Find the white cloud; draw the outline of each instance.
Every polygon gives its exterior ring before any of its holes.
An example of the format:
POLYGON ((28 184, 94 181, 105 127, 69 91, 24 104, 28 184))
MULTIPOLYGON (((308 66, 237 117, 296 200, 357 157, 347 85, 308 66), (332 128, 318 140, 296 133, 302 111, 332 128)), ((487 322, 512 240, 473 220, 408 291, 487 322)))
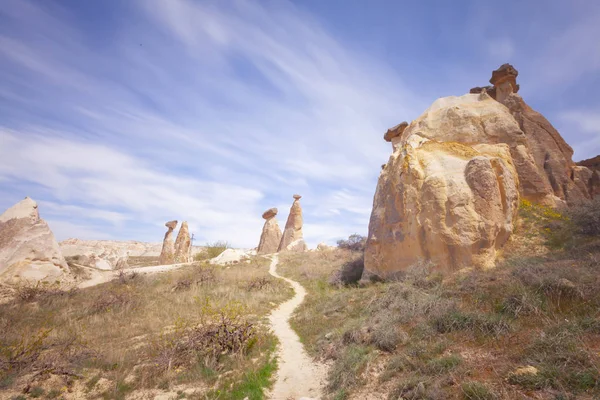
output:
POLYGON ((577 140, 573 145, 576 159, 585 159, 594 157, 600 153, 600 110, 594 111, 588 109, 586 110, 572 110, 563 112, 559 116, 565 131, 570 131, 572 136, 576 136, 577 140), (572 133, 580 133, 575 135, 572 133))
POLYGON ((26 0, 12 3, 6 26, 12 30, 10 37, 0 32, 0 68, 8 79, 0 94, 12 116, 0 132, 0 180, 27 181, 39 188, 27 194, 42 201, 55 222, 65 221, 79 233, 85 225, 96 228, 101 220, 105 236, 156 241, 162 237, 164 221, 175 218, 188 220, 199 241, 227 240, 238 246, 256 246, 263 222, 260 216, 265 209, 282 203, 280 218, 285 221, 293 192, 303 193, 307 240, 313 244, 353 233, 369 211, 380 164, 388 158, 389 150, 380 133, 403 118, 417 115, 419 99, 405 89, 393 70, 341 44, 313 18, 289 3, 277 2, 268 7, 249 2, 207 4, 190 1, 137 1, 133 9, 137 23, 115 27, 112 47, 96 48, 86 45, 86 32, 77 29, 76 18, 57 4, 42 8, 26 0))

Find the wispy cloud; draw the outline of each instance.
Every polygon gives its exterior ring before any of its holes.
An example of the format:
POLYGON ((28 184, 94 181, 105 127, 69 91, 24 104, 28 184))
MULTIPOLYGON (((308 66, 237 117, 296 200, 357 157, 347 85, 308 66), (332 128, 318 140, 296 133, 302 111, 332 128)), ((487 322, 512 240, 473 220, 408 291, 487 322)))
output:
MULTIPOLYGON (((83 15, 56 2, 5 0, 0 12, 0 128, 0 207, 7 207, 27 194, 37 199, 60 238, 77 235, 160 241, 166 219, 188 220, 199 241, 227 240, 238 246, 251 247, 257 244, 263 222, 260 216, 264 209, 278 205, 283 225, 294 193, 301 193, 305 216, 305 235, 311 245, 357 232, 365 234, 380 165, 388 159, 390 148, 380 137, 386 128, 415 117, 434 100, 423 93, 459 94, 485 82, 490 66, 513 56, 531 71, 555 52, 562 52, 555 71, 578 68, 574 75, 582 76, 598 69, 591 38, 596 31, 592 12, 560 27, 560 39, 545 46, 534 47, 530 36, 523 40, 510 28, 499 34, 497 21, 510 19, 519 5, 472 13, 466 20, 448 20, 444 12, 438 16, 452 34, 445 39, 472 51, 458 65, 452 49, 423 48, 420 53, 375 57, 359 49, 304 8, 285 1, 198 2, 189 0, 144 0, 98 3, 103 23, 98 25, 99 16, 83 15), (437 75, 435 82, 427 75, 399 77, 397 64, 407 62, 421 64, 437 75), (568 44, 584 37, 590 59, 584 59, 585 51, 569 48, 568 44), (431 54, 439 54, 439 60, 430 66, 431 54), (474 70, 484 78, 474 81, 474 70)), ((429 25, 409 20, 411 34, 398 38, 398 45, 428 33, 429 25)))
POLYGON ((261 211, 275 204, 282 204, 281 217, 284 221, 294 192, 304 194, 306 237, 312 244, 354 231, 356 210, 363 216, 370 203, 379 166, 390 152, 379 133, 396 121, 396 114, 416 114, 414 98, 390 68, 352 52, 324 30, 311 16, 287 3, 274 3, 268 8, 252 2, 238 2, 226 5, 178 1, 138 1, 132 8, 137 24, 119 25, 113 47, 96 49, 85 44, 88 39, 67 10, 26 2, 14 2, 11 14, 3 17, 16 34, 0 31, 0 55, 8 84, 2 93, 10 117, 0 135, 0 157, 7 161, 0 166, 0 178, 28 182, 47 189, 42 204, 53 217, 68 214, 70 223, 80 225, 103 218, 106 235, 121 237, 139 232, 133 227, 150 226, 141 239, 160 239, 164 221, 174 218, 187 219, 201 240, 227 239, 239 246, 255 246, 262 226, 261 211), (27 29, 34 21, 38 25, 35 39, 27 29))

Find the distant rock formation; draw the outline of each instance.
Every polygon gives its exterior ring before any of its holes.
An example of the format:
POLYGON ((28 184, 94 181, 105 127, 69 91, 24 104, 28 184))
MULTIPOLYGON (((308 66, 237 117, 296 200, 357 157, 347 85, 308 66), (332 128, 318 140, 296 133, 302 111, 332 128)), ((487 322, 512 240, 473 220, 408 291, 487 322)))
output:
POLYGON ((291 207, 290 211, 278 249, 278 251, 285 251, 300 252, 307 251, 307 246, 303 239, 303 235, 302 228, 303 224, 302 209, 299 201, 301 196, 297 194, 293 194, 294 201, 291 207))
POLYGON ((600 155, 593 158, 581 161, 577 163, 580 169, 575 173, 574 180, 577 184, 578 180, 580 185, 585 185, 588 189, 590 196, 593 198, 600 195, 600 155))
POLYGON ((161 252, 159 259, 159 265, 169 265, 174 263, 175 257, 175 245, 172 238, 173 232, 179 222, 177 220, 173 220, 165 223, 165 227, 168 229, 164 237, 163 244, 161 252))
POLYGON ((72 238, 59 242, 62 253, 65 257, 90 254, 93 253, 99 255, 105 253, 115 252, 122 255, 128 254, 132 257, 137 257, 141 256, 148 257, 157 257, 161 254, 162 243, 154 243, 135 241, 99 240, 86 240, 72 238))
POLYGON ((63 256, 52 232, 46 222, 39 217, 38 206, 36 202, 30 198, 26 197, 0 215, 0 280, 7 282, 12 282, 19 279, 38 281, 42 280, 53 281, 71 278, 69 268, 63 256))
POLYGON ((277 252, 282 237, 282 233, 277 221, 276 216, 278 212, 277 208, 270 208, 261 215, 266 220, 264 224, 257 251, 258 254, 268 254, 277 252))
POLYGON ((183 263, 191 261, 191 255, 190 251, 191 241, 187 221, 183 221, 181 226, 175 242, 174 263, 183 263))

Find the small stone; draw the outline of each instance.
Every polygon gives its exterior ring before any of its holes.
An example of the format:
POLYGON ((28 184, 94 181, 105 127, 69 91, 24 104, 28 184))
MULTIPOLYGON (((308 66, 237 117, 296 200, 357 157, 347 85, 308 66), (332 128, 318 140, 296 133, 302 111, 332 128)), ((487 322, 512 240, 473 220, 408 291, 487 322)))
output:
POLYGON ((532 366, 524 366, 526 367, 521 367, 512 372, 513 375, 521 376, 524 375, 537 375, 538 373, 538 369, 532 366))
POLYGON ((391 142, 393 138, 401 136, 404 131, 408 126, 408 122, 404 121, 403 122, 387 130, 387 131, 384 135, 384 140, 390 142, 391 142))

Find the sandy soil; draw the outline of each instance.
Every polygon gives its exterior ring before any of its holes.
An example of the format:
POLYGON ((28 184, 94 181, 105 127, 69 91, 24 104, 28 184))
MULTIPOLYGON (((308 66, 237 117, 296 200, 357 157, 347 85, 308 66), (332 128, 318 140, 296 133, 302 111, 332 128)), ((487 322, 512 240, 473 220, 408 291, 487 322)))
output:
POLYGON ((302 302, 306 294, 306 290, 297 282, 277 274, 276 269, 278 261, 278 256, 273 254, 269 272, 273 276, 286 281, 292 286, 296 293, 293 298, 282 304, 270 314, 269 318, 271 326, 280 343, 278 351, 278 368, 277 379, 268 398, 275 400, 299 400, 320 399, 322 395, 322 389, 325 379, 326 368, 322 365, 313 362, 304 349, 297 335, 292 329, 289 323, 290 316, 302 302))

